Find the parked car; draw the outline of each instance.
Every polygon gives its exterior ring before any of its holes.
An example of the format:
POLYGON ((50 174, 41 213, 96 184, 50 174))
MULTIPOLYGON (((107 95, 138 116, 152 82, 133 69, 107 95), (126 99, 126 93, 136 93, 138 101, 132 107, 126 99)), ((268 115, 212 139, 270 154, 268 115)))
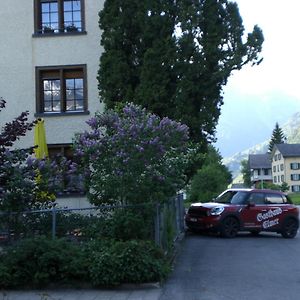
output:
POLYGON ((228 189, 219 195, 214 201, 207 203, 195 203, 190 206, 185 217, 186 226, 192 231, 217 231, 224 237, 229 238, 233 238, 241 231, 248 231, 255 235, 259 234, 262 231, 266 231, 280 233, 285 238, 294 238, 297 234, 299 223, 299 211, 286 194, 282 192, 273 190, 245 189, 228 189))

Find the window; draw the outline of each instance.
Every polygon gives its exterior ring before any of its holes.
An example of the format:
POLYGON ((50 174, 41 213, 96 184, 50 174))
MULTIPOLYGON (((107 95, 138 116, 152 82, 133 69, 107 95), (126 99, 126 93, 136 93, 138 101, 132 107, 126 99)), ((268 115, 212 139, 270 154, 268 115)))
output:
POLYGON ((298 185, 292 185, 291 188, 292 192, 299 192, 300 190, 300 186, 298 185))
POLYGON ((283 204, 284 202, 284 200, 281 195, 273 194, 267 194, 266 199, 266 203, 271 204, 283 204))
POLYGON ((248 200, 250 202, 248 203, 260 204, 264 204, 265 202, 265 195, 262 193, 251 193, 248 200))
POLYGON ((278 160, 281 160, 281 156, 282 157, 280 152, 278 155, 278 160))
POLYGON ((284 169, 284 165, 282 163, 280 166, 280 170, 283 171, 284 169))
POLYGON ((79 66, 55 67, 52 68, 44 67, 36 67, 36 79, 37 113, 43 113, 47 114, 56 113, 78 113, 87 112, 87 99, 86 76, 86 66, 83 65, 79 66))
POLYGON ((273 166, 273 171, 275 174, 276 170, 276 166, 273 166))
POLYGON ((291 174, 291 179, 292 181, 296 181, 300 180, 300 174, 291 174))
POLYGON ((265 176, 269 175, 269 169, 264 169, 264 174, 265 176))
POLYGON ((300 164, 298 163, 292 163, 291 162, 290 167, 292 170, 296 170, 300 168, 300 164))
POLYGON ((277 161, 277 154, 274 155, 274 160, 277 161))
POLYGON ((72 32, 82 32, 85 30, 84 19, 84 0, 35 0, 35 33, 40 34, 50 34, 72 32))
POLYGON ((276 182, 277 184, 277 177, 275 175, 273 180, 275 184, 276 182))
POLYGON ((281 175, 281 182, 284 182, 284 175, 281 175))

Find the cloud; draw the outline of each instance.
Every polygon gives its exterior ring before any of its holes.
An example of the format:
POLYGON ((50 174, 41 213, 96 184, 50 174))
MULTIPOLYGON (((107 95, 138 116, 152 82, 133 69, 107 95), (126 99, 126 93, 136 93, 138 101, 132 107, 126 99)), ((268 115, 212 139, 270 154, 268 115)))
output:
POLYGON ((258 96, 267 95, 276 91, 289 97, 293 97, 300 101, 299 88, 298 90, 299 80, 300 60, 298 59, 300 46, 299 32, 300 24, 299 12, 300 10, 300 0, 285 0, 284 2, 280 0, 239 0, 237 1, 245 27, 245 33, 252 31, 253 26, 257 24, 262 28, 265 39, 262 55, 264 59, 260 65, 255 67, 245 66, 242 70, 235 72, 229 80, 228 85, 225 90, 241 91, 248 95, 258 96))

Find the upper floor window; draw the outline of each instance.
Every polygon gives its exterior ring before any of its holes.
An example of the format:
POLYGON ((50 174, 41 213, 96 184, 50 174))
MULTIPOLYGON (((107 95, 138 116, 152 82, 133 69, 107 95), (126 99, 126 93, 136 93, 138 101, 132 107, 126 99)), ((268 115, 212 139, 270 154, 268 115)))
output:
POLYGON ((291 169, 294 170, 300 169, 300 163, 291 163, 290 166, 291 169))
POLYGON ((300 179, 300 174, 291 174, 291 180, 294 181, 299 181, 300 179))
POLYGON ((87 100, 86 77, 86 65, 80 65, 78 66, 48 67, 37 67, 36 70, 37 100, 36 104, 37 109, 37 113, 43 113, 47 114, 54 113, 78 113, 87 111, 87 100))
POLYGON ((50 34, 72 32, 84 32, 84 6, 83 0, 35 0, 35 33, 42 34, 50 34))

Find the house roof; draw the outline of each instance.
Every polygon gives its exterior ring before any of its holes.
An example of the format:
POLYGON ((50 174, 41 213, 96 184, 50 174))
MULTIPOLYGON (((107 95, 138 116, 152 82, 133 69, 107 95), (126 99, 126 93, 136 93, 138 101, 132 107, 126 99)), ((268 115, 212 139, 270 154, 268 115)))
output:
POLYGON ((288 144, 282 143, 284 144, 276 144, 275 147, 279 150, 283 157, 295 157, 300 156, 300 144, 288 144))
POLYGON ((265 153, 267 154, 250 154, 248 160, 250 169, 258 169, 262 168, 267 169, 271 169, 271 158, 269 153, 265 153))

